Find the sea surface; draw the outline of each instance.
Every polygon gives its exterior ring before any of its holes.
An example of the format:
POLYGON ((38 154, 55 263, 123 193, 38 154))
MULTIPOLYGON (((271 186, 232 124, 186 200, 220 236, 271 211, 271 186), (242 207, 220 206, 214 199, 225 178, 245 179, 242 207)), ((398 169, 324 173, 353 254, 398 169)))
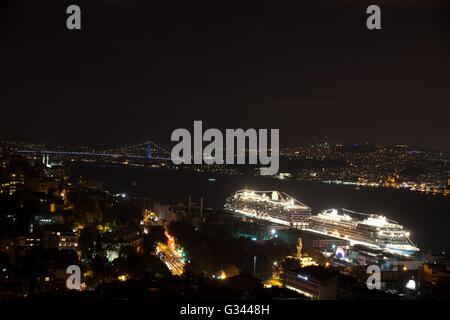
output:
POLYGON ((426 253, 450 252, 450 197, 400 190, 377 188, 357 188, 350 186, 312 182, 303 182, 292 180, 281 180, 269 177, 253 176, 237 176, 219 175, 191 172, 183 170, 172 170, 125 166, 81 164, 71 164, 71 173, 78 174, 87 178, 93 178, 103 181, 105 190, 115 193, 125 193, 131 196, 147 197, 162 201, 187 201, 189 195, 193 196, 191 201, 198 202, 202 196, 206 206, 212 208, 222 208, 227 197, 238 190, 246 188, 257 190, 277 190, 285 192, 312 208, 314 214, 324 209, 335 208, 344 208, 359 212, 383 214, 388 218, 398 222, 411 232, 411 240, 426 253))

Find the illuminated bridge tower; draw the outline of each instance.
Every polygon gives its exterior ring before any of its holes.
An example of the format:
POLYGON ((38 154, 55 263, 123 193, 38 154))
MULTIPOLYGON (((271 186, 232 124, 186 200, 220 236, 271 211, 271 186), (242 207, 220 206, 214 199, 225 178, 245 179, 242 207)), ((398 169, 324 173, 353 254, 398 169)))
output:
POLYGON ((151 159, 152 155, 152 152, 151 143, 148 143, 146 147, 146 157, 147 159, 151 159))

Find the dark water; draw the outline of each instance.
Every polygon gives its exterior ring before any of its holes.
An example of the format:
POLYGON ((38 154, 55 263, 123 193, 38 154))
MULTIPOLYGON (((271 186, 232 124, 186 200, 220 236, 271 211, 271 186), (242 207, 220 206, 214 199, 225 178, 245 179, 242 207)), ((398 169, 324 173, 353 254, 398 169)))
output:
POLYGON ((136 196, 143 196, 162 201, 187 201, 188 196, 192 195, 193 201, 198 201, 200 197, 204 197, 206 206, 213 208, 219 208, 223 206, 226 197, 238 190, 246 187, 258 190, 277 190, 284 191, 312 208, 314 213, 330 208, 345 208, 351 210, 372 213, 379 213, 399 222, 412 232, 412 239, 425 253, 434 252, 449 251, 450 247, 449 229, 450 225, 450 197, 423 194, 409 191, 403 191, 375 188, 362 188, 358 190, 351 186, 333 185, 326 184, 273 179, 265 177, 227 176, 158 169, 118 166, 74 165, 71 172, 90 178, 94 178, 104 181, 104 189, 116 193, 125 193, 136 196), (216 182, 210 182, 207 178, 215 178, 216 182), (137 182, 134 187, 131 182, 137 182))

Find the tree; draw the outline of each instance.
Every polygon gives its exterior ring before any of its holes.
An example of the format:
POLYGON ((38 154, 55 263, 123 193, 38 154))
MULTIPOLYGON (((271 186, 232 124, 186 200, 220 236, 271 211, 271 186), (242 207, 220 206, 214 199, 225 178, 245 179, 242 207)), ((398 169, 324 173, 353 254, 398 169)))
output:
POLYGON ((92 268, 93 276, 92 286, 94 287, 103 281, 108 280, 110 281, 112 268, 106 257, 102 255, 95 255, 92 259, 90 265, 91 270, 92 268))
POLYGON ((89 194, 87 191, 79 189, 80 190, 72 191, 67 195, 67 199, 70 204, 74 205, 75 209, 78 214, 78 221, 83 224, 96 226, 103 218, 103 213, 100 207, 100 204, 98 198, 89 194))
POLYGON ((85 258, 89 256, 89 251, 93 251, 95 243, 99 236, 99 233, 97 229, 93 227, 87 227, 83 229, 82 229, 80 233, 79 242, 80 249, 82 253, 83 258, 85 258))
POLYGON ((120 275, 127 275, 131 278, 138 279, 148 279, 152 280, 167 277, 171 275, 166 265, 159 259, 153 255, 138 255, 132 247, 127 246, 122 249, 118 258, 114 262, 114 273, 116 277, 120 275))
POLYGON ((296 258, 291 257, 287 257, 289 258, 286 258, 282 261, 281 266, 284 271, 293 270, 298 269, 300 266, 300 260, 296 258))
POLYGON ((152 226, 149 230, 148 234, 144 236, 143 248, 144 254, 150 254, 154 252, 156 248, 157 243, 162 243, 166 244, 167 242, 167 238, 165 234, 165 230, 164 227, 160 226, 152 226))

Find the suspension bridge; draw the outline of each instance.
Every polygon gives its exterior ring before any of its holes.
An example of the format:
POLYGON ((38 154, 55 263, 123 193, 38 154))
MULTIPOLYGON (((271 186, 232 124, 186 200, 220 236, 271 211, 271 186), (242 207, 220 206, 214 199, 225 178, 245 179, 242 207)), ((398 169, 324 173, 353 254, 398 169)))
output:
POLYGON ((151 141, 148 141, 134 145, 101 150, 79 151, 55 150, 37 149, 19 150, 15 150, 16 153, 23 154, 51 155, 70 156, 82 156, 106 158, 122 158, 143 159, 159 161, 168 161, 172 160, 170 154, 166 149, 151 141))

